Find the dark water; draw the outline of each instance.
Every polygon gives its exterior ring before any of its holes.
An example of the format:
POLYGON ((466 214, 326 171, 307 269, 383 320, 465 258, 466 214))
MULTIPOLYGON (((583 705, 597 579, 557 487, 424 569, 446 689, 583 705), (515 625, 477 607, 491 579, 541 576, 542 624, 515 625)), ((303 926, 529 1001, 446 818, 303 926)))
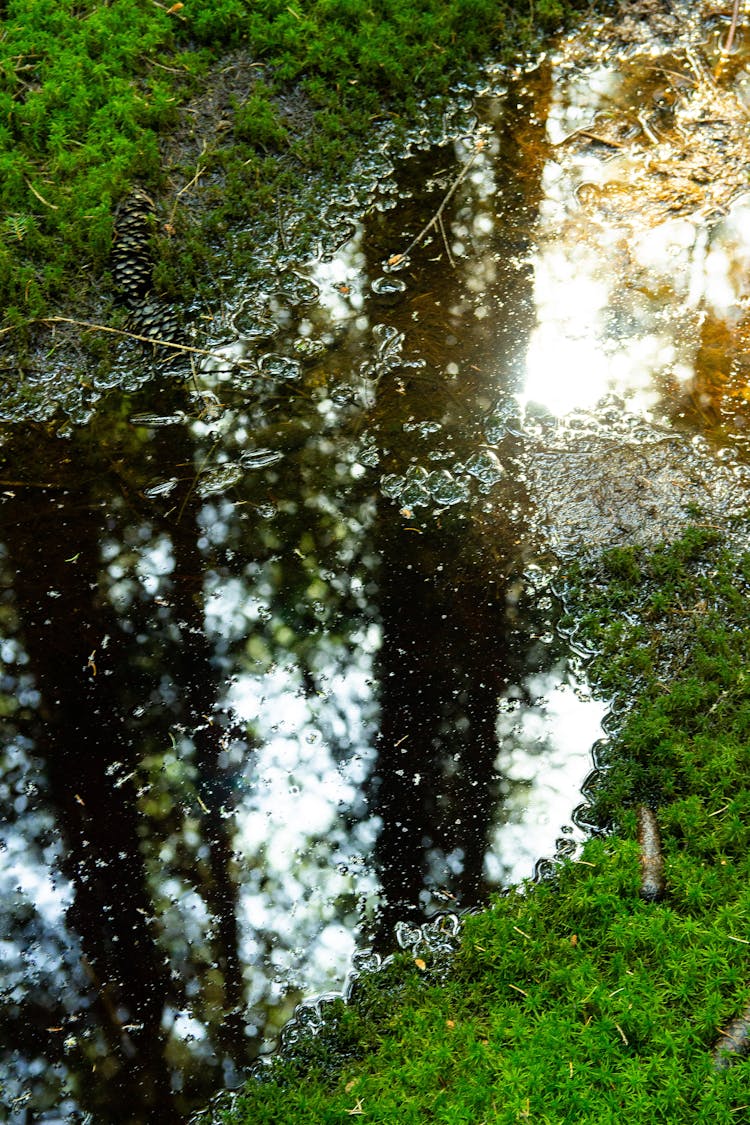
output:
MULTIPOLYGON (((594 120, 601 99, 629 113, 663 76, 563 57, 476 99, 471 132, 453 128, 380 177, 367 205, 350 206, 353 227, 313 260, 293 262, 294 216, 284 216, 264 285, 239 287, 210 324, 212 357, 195 357, 191 377, 177 380, 132 358, 127 394, 58 370, 41 409, 39 388, 8 410, 0 441, 2 891, 5 908, 0 942, 3 1097, 10 1122, 177 1122, 224 1084, 232 1085, 271 1042, 301 996, 342 987, 355 948, 392 949, 394 925, 480 904, 492 889, 532 874, 537 860, 582 838, 572 819, 605 706, 588 696, 578 652, 556 631, 556 558, 582 544, 652 540, 678 528, 693 503, 718 521, 743 502, 745 483, 745 266, 750 260, 750 210, 732 197, 706 215, 659 214, 641 233, 602 188, 603 153, 555 139, 594 120), (440 219, 404 260, 410 242, 438 212, 440 219)), ((607 166, 606 183, 629 183, 633 172, 607 166)))

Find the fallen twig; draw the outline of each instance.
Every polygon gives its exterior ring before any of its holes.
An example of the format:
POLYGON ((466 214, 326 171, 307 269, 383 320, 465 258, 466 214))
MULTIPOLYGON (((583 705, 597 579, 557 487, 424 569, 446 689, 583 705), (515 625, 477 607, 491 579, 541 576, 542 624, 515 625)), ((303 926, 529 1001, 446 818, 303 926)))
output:
POLYGON ((227 356, 222 353, 155 337, 146 336, 123 329, 62 316, 50 316, 30 320, 21 325, 13 325, 0 330, 0 335, 4 335, 23 327, 27 327, 34 324, 45 324, 64 323, 92 330, 116 335, 160 347, 169 348, 193 355, 200 355, 230 362, 233 366, 254 368, 252 361, 233 358, 229 361, 227 356))
POLYGON ((738 23, 740 3, 740 0, 734 0, 730 26, 726 41, 722 48, 722 54, 727 55, 731 52, 734 43, 734 39, 738 23))
POLYGON ((660 143, 660 138, 651 127, 644 113, 641 112, 636 115, 638 121, 644 134, 652 144, 657 145, 660 143))
POLYGON ((452 255, 442 215, 440 215, 438 224, 446 252, 451 268, 455 268, 455 262, 452 255))
POLYGON ((617 149, 623 149, 627 147, 624 143, 603 136, 593 131, 586 127, 581 127, 567 134, 560 140, 554 143, 553 147, 561 147, 577 137, 584 137, 591 140, 606 146, 617 149))
POLYGON ((437 210, 423 228, 414 238, 403 253, 394 255, 388 259, 388 266, 395 266, 404 261, 415 247, 420 243, 433 227, 437 227, 441 232, 451 265, 455 267, 446 238, 442 216, 445 209, 450 200, 468 173, 473 164, 482 151, 483 144, 478 144, 471 156, 463 166, 460 172, 444 196, 437 210))
POLYGON ((51 209, 55 210, 59 209, 58 205, 51 203, 47 200, 37 191, 29 180, 25 178, 25 183, 34 196, 44 205, 51 209))
POLYGON ((721 46, 719 57, 714 68, 713 77, 717 82, 720 79, 733 48, 739 17, 740 0, 734 0, 730 25, 725 43, 721 46))
POLYGON ((748 1006, 742 1014, 731 1022, 716 1042, 712 1055, 713 1068, 718 1071, 725 1070, 740 1058, 746 1055, 750 1049, 750 1006, 748 1006))
POLYGON ((201 166, 200 162, 202 158, 206 154, 208 147, 208 142, 204 139, 200 155, 196 164, 196 171, 192 177, 176 194, 175 199, 171 213, 171 218, 173 218, 177 207, 177 200, 192 187, 197 184, 200 178, 206 172, 206 166, 201 166))
POLYGON ((640 856, 641 870, 641 897, 647 901, 654 902, 662 898, 665 892, 664 865, 659 830, 654 811, 642 804, 637 810, 638 830, 638 839, 641 850, 640 856))

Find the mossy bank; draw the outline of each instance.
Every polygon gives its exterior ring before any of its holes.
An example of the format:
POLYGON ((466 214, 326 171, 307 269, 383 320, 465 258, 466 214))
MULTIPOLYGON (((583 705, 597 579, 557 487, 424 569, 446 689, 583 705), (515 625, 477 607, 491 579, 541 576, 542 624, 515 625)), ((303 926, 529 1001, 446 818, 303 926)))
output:
POLYGON ((401 955, 384 971, 359 980, 351 1005, 334 1004, 318 1033, 297 1036, 295 1046, 232 1102, 216 1108, 212 1120, 227 1122, 336 1122, 352 1116, 379 1123, 580 1122, 737 1122, 749 1112, 747 1063, 715 1049, 730 1021, 747 1009, 750 998, 750 739, 750 554, 734 548, 749 530, 743 522, 724 543, 713 529, 696 526, 674 545, 653 552, 617 550, 568 574, 568 627, 597 652, 589 667, 593 683, 615 703, 615 720, 587 796, 593 835, 576 861, 564 861, 543 881, 498 898, 487 911, 467 918, 451 968, 432 961, 429 949, 401 955), (665 895, 658 903, 644 900, 636 808, 654 808, 663 839, 665 895))
MULTIPOLYGON (((340 0, 288 5, 285 0, 154 3, 149 0, 114 0, 105 6, 86 0, 9 0, 0 19, 3 63, 0 67, 0 292, 6 328, 63 310, 79 317, 106 306, 111 294, 109 268, 115 207, 136 185, 157 201, 158 220, 153 227, 156 290, 177 299, 201 298, 226 273, 229 233, 267 219, 275 224, 278 207, 312 177, 345 178, 352 159, 371 143, 378 119, 407 120, 421 98, 444 95, 458 79, 467 80, 484 54, 506 57, 528 49, 541 32, 554 30, 570 14, 568 0, 542 0, 533 6, 519 0, 340 0)), ((253 240, 246 240, 247 262, 251 262, 253 240)))

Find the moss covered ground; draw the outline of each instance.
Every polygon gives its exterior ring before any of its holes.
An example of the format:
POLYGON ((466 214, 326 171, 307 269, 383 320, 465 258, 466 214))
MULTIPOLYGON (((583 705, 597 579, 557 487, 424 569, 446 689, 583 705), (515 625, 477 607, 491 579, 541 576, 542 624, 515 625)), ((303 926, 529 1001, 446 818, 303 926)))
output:
MULTIPOLYGON (((711 529, 695 526, 676 544, 653 552, 618 550, 569 571, 567 626, 594 652, 589 674, 598 691, 615 702, 612 728, 587 794, 593 835, 577 859, 562 861, 550 877, 497 898, 489 910, 466 918, 458 951, 447 971, 424 953, 399 956, 385 971, 359 980, 352 1004, 334 1004, 321 1033, 304 1036, 212 1119, 228 1123, 339 1122, 351 1116, 378 1123, 469 1125, 526 1121, 545 1123, 697 1122, 728 1123, 749 1119, 748 1063, 716 1068, 712 1051, 722 1031, 750 1002, 750 584, 750 558, 711 529), (667 893, 660 902, 642 899, 635 807, 644 802, 656 809, 663 841, 667 893)), ((747 527, 737 525, 735 538, 746 537, 747 527)))
POLYGON ((226 272, 227 232, 271 214, 312 176, 345 178, 351 161, 371 143, 377 118, 407 121, 420 99, 443 95, 488 52, 504 58, 528 49, 539 33, 556 28, 570 11, 569 0, 311 0, 186 0, 172 4, 146 0, 7 0, 0 16, 0 297, 6 328, 61 309, 81 315, 107 297, 114 208, 136 184, 150 193, 159 205, 160 223, 154 233, 157 287, 167 295, 190 299, 211 270, 226 272))

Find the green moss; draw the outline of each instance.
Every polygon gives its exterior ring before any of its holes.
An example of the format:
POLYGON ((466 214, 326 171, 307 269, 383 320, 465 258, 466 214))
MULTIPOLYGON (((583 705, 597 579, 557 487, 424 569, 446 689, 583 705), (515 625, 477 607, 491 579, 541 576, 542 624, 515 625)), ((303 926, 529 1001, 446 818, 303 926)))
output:
POLYGON ((237 101, 233 102, 234 116, 234 135, 240 141, 249 142, 260 148, 273 150, 283 148, 287 140, 287 132, 281 122, 271 99, 271 91, 262 83, 258 83, 247 98, 241 102, 237 101))
POLYGON ((694 527, 678 543, 655 552, 619 551, 571 569, 567 597, 570 629, 594 651, 589 672, 604 694, 614 694, 620 719, 606 752, 606 767, 593 787, 593 816, 614 831, 588 841, 579 860, 560 864, 553 879, 504 894, 490 908, 466 919, 461 944, 447 977, 431 981, 429 968, 400 958, 385 975, 366 978, 360 997, 310 1042, 318 1055, 281 1059, 215 1119, 235 1123, 342 1121, 351 1114, 373 1122, 569 1122, 736 1122, 747 1110, 747 1062, 716 1073, 710 1054, 722 1028, 750 1002, 750 790, 749 786, 750 558, 733 554, 712 531, 694 527), (658 905, 641 900, 635 805, 647 799, 657 807, 664 847, 667 895, 658 905), (638 679, 622 679, 625 668, 639 667, 638 679))
POLYGON ((534 7, 514 0, 373 0, 320 0, 302 5, 278 0, 215 0, 210 4, 159 5, 147 0, 114 0, 104 5, 84 0, 8 0, 0 26, 3 47, 0 76, 0 291, 3 306, 27 318, 74 300, 79 310, 99 292, 111 242, 113 205, 137 182, 161 199, 185 250, 162 244, 166 265, 157 275, 160 285, 175 293, 200 284, 211 257, 210 240, 238 220, 245 224, 263 213, 279 194, 298 195, 303 176, 310 171, 343 177, 354 156, 369 143, 376 115, 409 115, 421 98, 443 94, 489 50, 506 54, 527 49, 537 32, 552 29, 570 9, 555 2, 534 7), (180 188, 194 176, 196 154, 188 141, 192 119, 183 109, 221 79, 228 51, 254 74, 226 103, 205 107, 216 119, 204 129, 201 159, 205 184, 201 214, 214 209, 213 220, 202 223, 174 213, 180 188), (306 108, 299 121, 288 107, 290 95, 306 108), (268 153, 283 155, 270 166, 263 159, 268 153))

